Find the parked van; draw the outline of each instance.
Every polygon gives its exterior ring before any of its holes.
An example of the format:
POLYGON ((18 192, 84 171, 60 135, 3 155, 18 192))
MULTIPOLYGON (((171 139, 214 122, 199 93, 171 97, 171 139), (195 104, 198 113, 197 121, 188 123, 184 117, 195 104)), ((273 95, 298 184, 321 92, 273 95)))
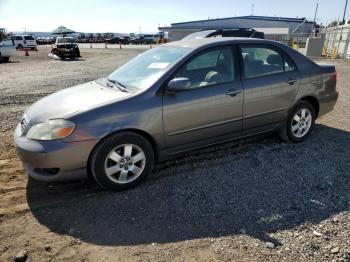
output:
POLYGON ((37 48, 37 43, 34 37, 30 35, 15 35, 11 36, 11 38, 14 42, 16 48, 20 49, 25 48, 31 48, 32 50, 36 50, 37 48))

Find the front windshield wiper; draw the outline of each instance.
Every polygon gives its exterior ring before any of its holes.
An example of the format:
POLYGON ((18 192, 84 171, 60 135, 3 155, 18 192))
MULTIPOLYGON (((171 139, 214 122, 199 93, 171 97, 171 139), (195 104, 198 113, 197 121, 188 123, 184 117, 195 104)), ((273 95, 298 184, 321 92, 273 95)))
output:
POLYGON ((119 82, 115 80, 108 78, 107 77, 107 81, 114 84, 116 86, 120 89, 120 91, 124 92, 128 92, 126 86, 119 82))

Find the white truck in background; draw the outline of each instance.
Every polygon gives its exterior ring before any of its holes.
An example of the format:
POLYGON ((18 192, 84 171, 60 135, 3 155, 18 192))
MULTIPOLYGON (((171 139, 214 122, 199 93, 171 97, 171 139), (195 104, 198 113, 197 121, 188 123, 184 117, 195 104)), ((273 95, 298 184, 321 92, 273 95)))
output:
POLYGON ((16 55, 16 50, 13 39, 5 38, 0 43, 0 62, 8 62, 10 57, 16 55))

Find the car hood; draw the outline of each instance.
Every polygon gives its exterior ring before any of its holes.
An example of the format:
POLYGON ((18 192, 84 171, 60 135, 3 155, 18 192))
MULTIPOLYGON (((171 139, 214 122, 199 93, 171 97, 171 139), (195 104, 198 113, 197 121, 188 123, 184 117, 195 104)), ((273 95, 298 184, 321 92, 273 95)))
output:
POLYGON ((30 123, 31 125, 51 119, 63 118, 75 113, 80 112, 105 104, 126 98, 131 93, 123 92, 116 88, 114 89, 106 87, 96 81, 92 81, 87 83, 64 89, 43 98, 32 105, 26 110, 24 117, 27 123, 30 123))

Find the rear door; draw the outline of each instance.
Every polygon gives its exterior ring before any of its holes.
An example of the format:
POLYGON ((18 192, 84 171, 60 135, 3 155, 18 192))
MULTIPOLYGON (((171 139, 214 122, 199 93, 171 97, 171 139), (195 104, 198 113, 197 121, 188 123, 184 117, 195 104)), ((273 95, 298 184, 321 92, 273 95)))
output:
POLYGON ((275 128, 279 123, 285 119, 288 110, 294 100, 300 84, 300 77, 295 64, 290 57, 286 55, 283 51, 273 45, 263 44, 240 44, 241 62, 241 66, 243 74, 244 103, 243 110, 243 135, 247 135, 265 131, 275 128))
POLYGON ((190 79, 191 83, 191 89, 172 93, 165 91, 163 99, 163 115, 164 131, 167 145, 169 149, 169 153, 174 153, 227 139, 237 137, 241 135, 242 121, 242 116, 243 94, 240 80, 238 76, 238 59, 236 50, 231 46, 225 46, 212 49, 206 50, 196 55, 182 66, 171 78, 184 77, 190 79))

